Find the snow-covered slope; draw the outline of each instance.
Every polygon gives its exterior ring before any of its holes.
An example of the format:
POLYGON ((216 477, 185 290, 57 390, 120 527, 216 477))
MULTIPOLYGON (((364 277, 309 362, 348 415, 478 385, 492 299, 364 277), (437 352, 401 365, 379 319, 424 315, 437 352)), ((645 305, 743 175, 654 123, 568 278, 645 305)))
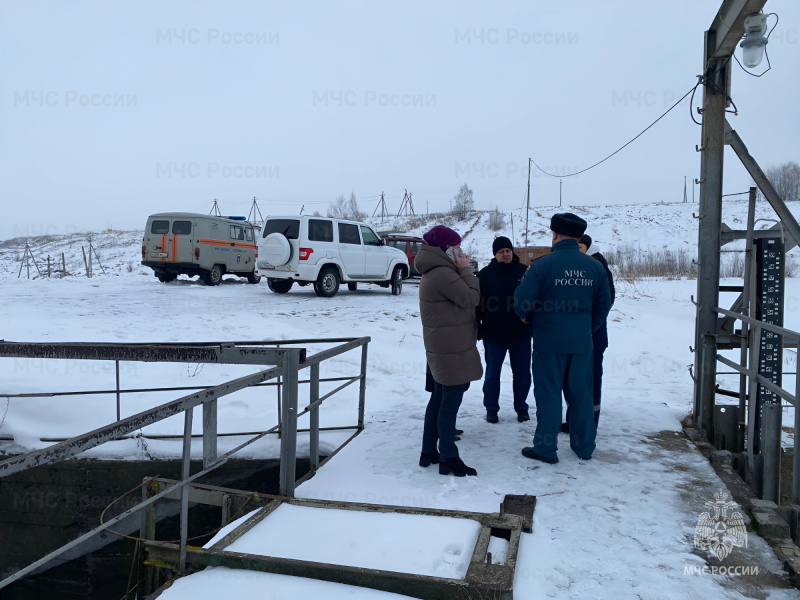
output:
MULTIPOLYGON (((592 251, 599 251, 607 255, 626 248, 641 252, 669 249, 695 253, 698 233, 696 216, 699 205, 691 203, 653 203, 633 205, 541 207, 531 208, 528 217, 528 245, 550 245, 549 218, 556 212, 571 211, 585 218, 589 224, 587 232, 594 240, 592 251)), ((492 258, 491 249, 492 240, 498 235, 510 237, 518 247, 525 244, 525 210, 502 213, 505 226, 495 232, 489 226, 491 212, 473 212, 464 221, 456 221, 451 215, 419 215, 415 217, 393 217, 383 221, 374 218, 366 219, 377 231, 397 231, 420 235, 436 224, 446 224, 462 234, 464 249, 483 266, 492 258)), ((68 275, 85 276, 83 253, 89 250, 89 233, 72 234, 10 239, 0 243, 0 280, 18 276, 27 240, 41 271, 46 274, 47 256, 51 259, 52 276, 60 276, 63 252, 68 275)), ((140 266, 141 231, 92 232, 92 243, 107 274, 115 276, 150 275, 151 271, 140 266)), ((724 202, 723 222, 733 229, 745 229, 747 217, 747 200, 729 198, 724 202)), ((757 205, 757 229, 772 227, 776 214, 764 200, 757 205)), ((96 277, 103 274, 95 258, 93 270, 96 277)), ((800 217, 800 206, 789 205, 794 214, 800 217)), ((743 248, 742 242, 728 245, 726 249, 743 248)), ((38 276, 36 269, 30 262, 31 277, 38 276)), ((22 268, 21 278, 27 277, 27 268, 22 268)))

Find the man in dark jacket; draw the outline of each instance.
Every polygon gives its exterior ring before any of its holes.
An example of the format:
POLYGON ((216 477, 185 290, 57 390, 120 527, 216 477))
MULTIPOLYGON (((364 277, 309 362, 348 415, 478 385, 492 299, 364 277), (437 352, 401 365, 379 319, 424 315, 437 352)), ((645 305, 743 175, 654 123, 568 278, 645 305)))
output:
POLYGON ((559 213, 552 217, 550 227, 553 233, 551 253, 533 262, 515 293, 515 312, 533 326, 533 375, 537 422, 532 446, 522 449, 523 456, 552 464, 557 462, 557 438, 561 422, 562 391, 570 408, 570 446, 580 459, 589 460, 595 448, 596 428, 593 417, 592 388, 592 335, 605 321, 611 305, 607 278, 601 264, 578 250, 578 240, 586 228, 586 221, 571 213, 559 213))
MULTIPOLYGON (((596 427, 598 426, 601 407, 601 400, 603 365, 603 355, 609 344, 606 319, 598 330, 592 335, 593 345, 593 391, 594 419, 596 427)), ((608 266, 608 262, 601 253, 597 252, 590 256, 600 262, 604 269, 608 280, 612 307, 615 300, 615 288, 612 274, 608 266)), ((587 254, 592 244, 592 239, 589 235, 585 234, 579 239, 578 246, 582 253, 587 254)), ((561 432, 569 433, 569 420, 570 410, 567 406, 566 422, 562 423, 561 432)))
POLYGON ((479 334, 483 341, 486 367, 483 388, 486 419, 489 423, 498 423, 500 384, 501 369, 507 352, 510 357, 513 380, 514 407, 519 422, 529 421, 529 408, 526 400, 531 384, 531 339, 528 326, 514 312, 514 293, 526 271, 526 267, 520 263, 518 256, 513 251, 513 245, 507 237, 501 236, 494 240, 492 247, 494 258, 478 275, 480 281, 481 301, 478 312, 479 334))

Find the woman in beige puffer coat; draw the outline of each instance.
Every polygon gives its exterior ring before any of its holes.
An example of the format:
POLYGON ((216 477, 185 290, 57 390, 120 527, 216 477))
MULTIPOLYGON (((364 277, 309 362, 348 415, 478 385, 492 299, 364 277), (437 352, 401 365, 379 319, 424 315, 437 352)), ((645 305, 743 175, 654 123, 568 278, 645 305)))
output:
POLYGON ((423 236, 425 243, 415 257, 415 267, 422 275, 419 292, 420 310, 427 361, 434 379, 434 389, 426 409, 420 465, 424 467, 438 463, 440 474, 461 476, 478 474, 475 470, 465 465, 459 456, 454 438, 457 413, 469 382, 482 379, 483 369, 477 347, 476 307, 480 300, 480 287, 466 256, 460 249, 461 238, 454 230, 437 225, 423 236))

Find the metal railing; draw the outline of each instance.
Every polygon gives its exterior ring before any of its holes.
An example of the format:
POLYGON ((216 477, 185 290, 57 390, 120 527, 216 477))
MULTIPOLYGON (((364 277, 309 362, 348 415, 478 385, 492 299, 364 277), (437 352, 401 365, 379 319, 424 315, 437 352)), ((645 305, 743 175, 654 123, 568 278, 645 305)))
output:
MULTIPOLYGON (((184 419, 180 490, 180 569, 185 569, 189 498, 186 486, 223 465, 236 453, 269 434, 281 432, 279 488, 281 496, 293 497, 296 485, 310 477, 364 428, 364 422, 368 337, 187 344, 31 344, 0 341, 0 357, 13 357, 100 360, 126 361, 274 365, 270 368, 214 386, 209 387, 131 416, 119 419, 114 423, 60 442, 52 446, 0 462, 0 478, 38 466, 60 462, 111 441, 123 439, 133 432, 183 412, 184 419), (220 456, 217 450, 217 400, 238 391, 278 378, 282 399, 279 403, 279 424, 261 432, 220 456), (319 410, 324 401, 355 382, 359 382, 357 425, 336 429, 355 429, 354 433, 320 463, 319 436, 319 410), (324 361, 361 347, 360 373, 352 377, 321 379, 320 366, 324 361), (296 481, 297 419, 310 413, 310 472, 296 481), (203 469, 190 476, 193 409, 202 405, 203 469), (309 404, 299 413, 299 371, 310 368, 309 387, 309 404), (286 345, 337 343, 335 347, 307 356, 305 348, 286 348, 286 345), (342 384, 320 397, 320 382, 345 380, 342 384), (284 346, 278 349, 265 346, 284 346)), ((1 581, 1 589, 46 565, 54 559, 166 496, 168 490, 146 499, 1 581)), ((117 376, 117 407, 119 417, 119 380, 117 376)), ((150 388, 146 391, 162 391, 169 388, 150 388)))
POLYGON ((747 451, 748 468, 752 473, 763 498, 780 504, 780 495, 782 403, 762 403, 760 448, 755 448, 758 403, 756 402, 758 385, 794 406, 794 443, 792 480, 792 502, 800 505, 800 455, 797 436, 800 432, 800 411, 797 406, 800 395, 800 378, 795 373, 795 394, 791 393, 768 379, 758 372, 760 358, 762 330, 771 332, 779 336, 777 343, 796 342, 800 348, 800 333, 776 325, 770 324, 736 312, 716 307, 717 313, 742 322, 742 350, 740 364, 719 355, 712 344, 704 344, 703 355, 703 368, 710 370, 719 362, 733 369, 740 377, 740 415, 747 414, 747 451), (708 360, 708 355, 713 354, 714 362, 708 360), (756 458, 760 452, 762 458, 756 458))

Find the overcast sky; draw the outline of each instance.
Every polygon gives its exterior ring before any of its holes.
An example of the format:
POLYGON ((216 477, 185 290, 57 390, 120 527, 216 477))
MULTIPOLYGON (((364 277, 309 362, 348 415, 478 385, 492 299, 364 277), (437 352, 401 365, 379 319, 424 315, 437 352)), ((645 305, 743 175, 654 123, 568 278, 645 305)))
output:
MULTIPOLYGON (((337 195, 355 192, 363 210, 372 213, 383 190, 390 211, 396 212, 407 188, 417 212, 445 210, 463 182, 473 188, 476 208, 519 208, 524 204, 528 156, 545 169, 564 175, 595 163, 639 132, 694 85, 701 69, 703 35, 720 6, 720 0, 632 1, 363 2, 357 1, 98 2, 0 0, 0 184, 3 211, 0 238, 75 231, 142 228, 149 213, 164 211, 208 212, 216 197, 224 214, 246 214, 255 195, 264 215, 324 210, 337 195)), ((700 128, 690 121, 688 99, 640 139, 600 167, 563 181, 564 205, 682 201, 684 181, 700 176, 700 128)), ((728 117, 762 166, 800 159, 798 101, 800 84, 800 1, 768 0, 766 10, 781 17, 768 45, 773 69, 762 78, 750 77, 734 64, 732 96, 741 114, 728 117)), ((558 205, 559 180, 534 172, 530 199, 533 207, 558 205)), ((730 150, 726 151, 725 192, 745 191, 751 181, 730 150)))

